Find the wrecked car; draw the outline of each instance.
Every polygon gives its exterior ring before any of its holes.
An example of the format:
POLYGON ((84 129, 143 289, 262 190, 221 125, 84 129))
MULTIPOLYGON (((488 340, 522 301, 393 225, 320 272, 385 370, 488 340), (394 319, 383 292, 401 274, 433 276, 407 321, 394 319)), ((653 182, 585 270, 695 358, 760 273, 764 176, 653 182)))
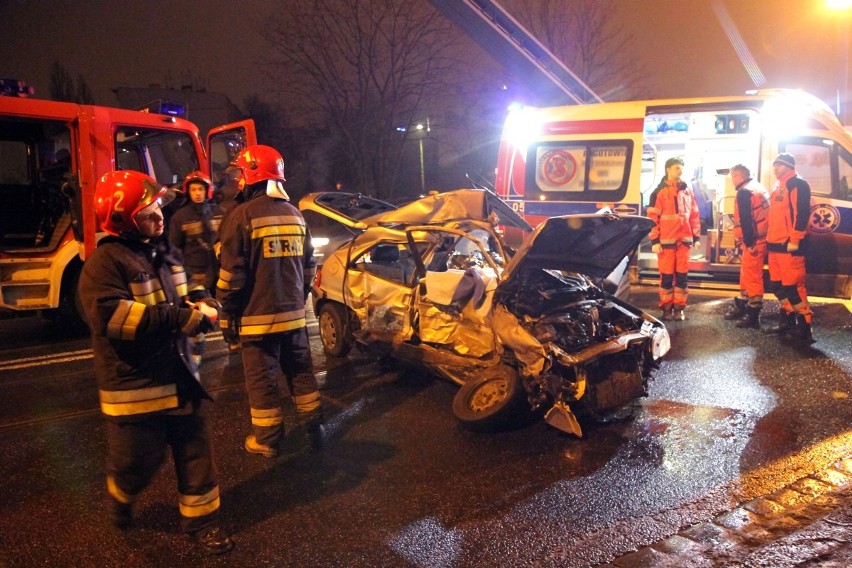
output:
MULTIPOLYGON (((504 202, 488 190, 462 189, 428 196, 396 209, 361 219, 362 232, 327 256, 311 288, 323 349, 330 356, 345 356, 354 345, 418 365, 460 385, 452 406, 455 416, 471 429, 490 430, 505 427, 526 416, 540 414, 551 426, 581 437, 583 419, 601 419, 628 407, 647 394, 649 375, 670 347, 667 329, 659 320, 604 290, 600 283, 629 256, 653 225, 646 217, 605 214, 575 215, 550 218, 534 230, 504 202), (507 246, 502 237, 508 227, 528 234, 516 252, 507 246)), ((313 196, 299 205, 322 213, 321 200, 313 196)))

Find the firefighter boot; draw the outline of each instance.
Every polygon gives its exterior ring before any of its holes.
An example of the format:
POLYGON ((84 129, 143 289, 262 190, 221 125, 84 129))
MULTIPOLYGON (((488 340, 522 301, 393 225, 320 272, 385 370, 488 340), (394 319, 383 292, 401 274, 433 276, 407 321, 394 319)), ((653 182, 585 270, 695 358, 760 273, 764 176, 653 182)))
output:
POLYGON ((685 306, 675 306, 673 312, 672 319, 678 321, 682 321, 686 319, 685 312, 685 306))
POLYGON ((806 320, 804 315, 800 314, 794 314, 794 324, 792 328, 785 332, 787 336, 804 344, 811 344, 815 342, 812 334, 811 325, 806 320))
POLYGON ((265 445, 258 442, 255 435, 251 434, 245 439, 244 448, 247 452, 260 455, 264 457, 272 459, 278 456, 278 450, 277 446, 269 445, 265 445))
POLYGON ((196 541, 203 550, 209 554, 216 555, 223 554, 230 551, 234 548, 234 542, 220 527, 217 526, 190 534, 190 537, 196 541))
POLYGON ((326 440, 326 433, 323 414, 320 410, 319 412, 310 412, 300 416, 300 421, 303 425, 309 445, 313 450, 319 450, 324 447, 326 440))
POLYGON ((120 530, 126 530, 132 525, 132 505, 129 503, 122 503, 114 499, 111 499, 111 517, 113 526, 120 530))
POLYGON ((759 316, 761 309, 760 305, 756 307, 748 306, 745 311, 745 315, 734 325, 739 328, 748 328, 759 329, 760 327, 759 320, 759 316))
POLYGON ((671 304, 662 307, 662 315, 661 319, 665 321, 671 321, 673 318, 673 309, 671 304))
POLYGON ((795 313, 786 313, 779 316, 779 320, 776 325, 763 329, 764 333, 773 335, 778 334, 782 334, 792 329, 795 323, 795 313))
POLYGON ((726 311, 723 316, 725 320, 738 320, 747 315, 747 301, 740 298, 734 298, 733 302, 726 311))

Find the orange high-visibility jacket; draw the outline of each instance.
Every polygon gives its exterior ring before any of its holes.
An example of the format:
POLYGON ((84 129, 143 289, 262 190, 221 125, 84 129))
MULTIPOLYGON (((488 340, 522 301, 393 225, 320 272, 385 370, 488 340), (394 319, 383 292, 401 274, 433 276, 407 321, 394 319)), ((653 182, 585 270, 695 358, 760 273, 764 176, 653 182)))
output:
POLYGON ((683 181, 663 180, 652 194, 646 213, 655 223, 649 234, 652 244, 660 244, 664 246, 673 246, 679 242, 692 246, 693 238, 699 239, 701 227, 699 210, 693 193, 683 181))
POLYGON ((798 244, 804 239, 808 227, 811 205, 811 192, 809 184, 802 178, 798 177, 794 170, 778 180, 774 187, 770 196, 770 206, 768 220, 767 244, 771 250, 786 250, 786 242, 798 244))
POLYGON ((753 247, 759 240, 765 240, 768 229, 769 195, 765 188, 757 181, 749 178, 737 187, 734 215, 734 234, 736 238, 744 243, 746 247, 753 247))

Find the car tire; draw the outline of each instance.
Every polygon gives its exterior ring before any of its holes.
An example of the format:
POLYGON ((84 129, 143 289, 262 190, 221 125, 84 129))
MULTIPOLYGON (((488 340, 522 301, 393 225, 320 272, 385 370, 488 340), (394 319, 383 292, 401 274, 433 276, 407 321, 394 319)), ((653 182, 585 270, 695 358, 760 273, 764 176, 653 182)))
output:
POLYGON ((328 355, 336 357, 345 357, 351 349, 353 340, 349 320, 349 315, 345 306, 334 302, 327 302, 322 304, 317 315, 319 332, 324 352, 328 355))
POLYGON ((453 413, 464 427, 476 431, 493 431, 519 424, 526 408, 524 404, 526 397, 520 378, 516 370, 506 365, 498 365, 484 369, 477 377, 465 382, 455 396, 453 402, 453 413))

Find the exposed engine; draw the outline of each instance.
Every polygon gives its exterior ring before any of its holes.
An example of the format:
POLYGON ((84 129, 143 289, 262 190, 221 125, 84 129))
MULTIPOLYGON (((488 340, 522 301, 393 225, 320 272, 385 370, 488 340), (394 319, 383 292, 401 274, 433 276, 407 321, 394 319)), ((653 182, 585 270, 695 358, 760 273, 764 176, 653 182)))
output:
POLYGON ((499 289, 497 298, 540 343, 548 354, 548 361, 540 376, 523 378, 530 403, 534 409, 562 403, 566 404, 582 400, 585 413, 598 414, 617 408, 646 393, 645 367, 647 363, 645 343, 639 334, 644 321, 640 313, 601 290, 585 275, 548 270, 536 270, 529 273, 514 286, 499 289))

